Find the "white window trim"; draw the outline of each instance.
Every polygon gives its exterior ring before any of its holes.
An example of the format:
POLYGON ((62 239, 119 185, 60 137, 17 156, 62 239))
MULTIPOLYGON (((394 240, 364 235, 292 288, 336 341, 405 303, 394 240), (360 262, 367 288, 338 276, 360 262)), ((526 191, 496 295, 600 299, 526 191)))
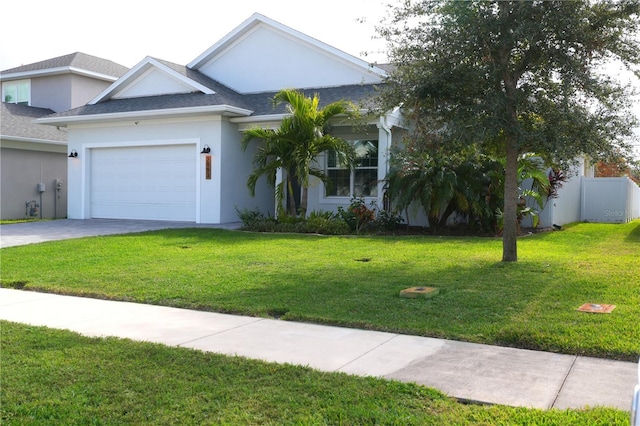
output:
MULTIPOLYGON (((2 102, 10 103, 14 104, 18 104, 17 98, 15 102, 5 102, 5 96, 7 95, 6 90, 7 86, 15 86, 16 88, 21 84, 26 83, 28 88, 28 96, 26 101, 28 106, 32 105, 31 104, 31 90, 30 79, 25 79, 21 80, 14 80, 10 81, 2 82, 2 102)), ((16 90, 16 99, 17 97, 17 88, 16 90)))
MULTIPOLYGON (((355 188, 356 170, 376 170, 379 175, 380 159, 380 141, 377 139, 370 138, 362 139, 347 140, 351 143, 354 143, 358 141, 373 141, 377 142, 378 155, 376 167, 367 166, 365 167, 357 167, 350 171, 349 195, 327 195, 327 188, 323 185, 321 197, 323 201, 333 201, 331 200, 339 201, 350 200, 355 197, 372 200, 378 198, 378 195, 369 195, 363 196, 355 194, 355 188)), ((325 153, 323 160, 325 172, 328 175, 329 170, 345 170, 342 168, 329 168, 328 163, 328 154, 325 153)), ((380 189, 376 187, 376 194, 380 189)))

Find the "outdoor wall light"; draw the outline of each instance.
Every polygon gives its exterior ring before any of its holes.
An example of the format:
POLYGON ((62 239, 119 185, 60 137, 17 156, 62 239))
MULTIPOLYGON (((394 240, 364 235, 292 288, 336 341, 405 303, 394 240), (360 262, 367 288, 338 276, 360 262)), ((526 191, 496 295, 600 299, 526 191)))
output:
POLYGON ((71 158, 77 158, 78 156, 78 154, 76 150, 72 150, 69 155, 68 157, 71 158))
POLYGON ((212 151, 211 150, 209 146, 205 144, 201 152, 201 154, 208 154, 212 151))

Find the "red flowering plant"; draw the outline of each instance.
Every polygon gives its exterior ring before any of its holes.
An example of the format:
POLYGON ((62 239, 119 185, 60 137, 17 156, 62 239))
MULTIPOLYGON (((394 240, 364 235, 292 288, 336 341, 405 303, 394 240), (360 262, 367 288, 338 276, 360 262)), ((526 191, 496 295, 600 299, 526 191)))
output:
POLYGON ((364 200, 361 198, 354 198, 349 206, 349 210, 355 217, 356 221, 355 228, 357 234, 369 223, 375 220, 375 211, 371 209, 366 206, 364 200))

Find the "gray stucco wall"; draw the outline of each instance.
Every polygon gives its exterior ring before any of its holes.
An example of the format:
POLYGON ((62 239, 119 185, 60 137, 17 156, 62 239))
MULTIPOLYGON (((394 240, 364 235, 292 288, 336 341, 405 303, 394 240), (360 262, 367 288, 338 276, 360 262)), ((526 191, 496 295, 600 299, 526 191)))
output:
POLYGON ((223 120, 220 149, 223 160, 221 164, 221 202, 220 211, 221 223, 234 222, 239 220, 236 209, 242 210, 246 209, 251 210, 257 209, 264 214, 273 216, 275 212, 275 199, 274 188, 268 185, 265 177, 261 177, 256 185, 255 196, 251 196, 247 184, 247 180, 253 169, 252 159, 260 142, 256 140, 250 143, 246 151, 241 150, 242 135, 236 125, 223 120))
POLYGON ((63 218, 67 216, 67 153, 63 153, 26 150, 7 148, 2 147, 0 151, 0 167, 2 178, 0 182, 0 219, 19 219, 27 217, 26 201, 35 200, 40 205, 38 217, 50 219, 57 218, 63 218), (38 190, 38 183, 45 183, 45 192, 41 193, 38 190), (63 182, 60 192, 56 190, 56 180, 63 182))
POLYGON ((112 84, 112 82, 100 80, 78 75, 72 75, 72 85, 71 104, 71 108, 75 108, 86 104, 93 99, 105 89, 112 84))
POLYGON ((57 76, 52 76, 36 78, 31 78, 31 106, 42 108, 48 108, 56 112, 61 112, 71 109, 71 102, 72 80, 70 75, 59 75, 57 76))
POLYGON ((111 84, 108 82, 78 75, 68 74, 52 76, 34 78, 31 79, 31 106, 51 109, 56 112, 61 112, 84 105, 94 98, 107 87, 111 84))

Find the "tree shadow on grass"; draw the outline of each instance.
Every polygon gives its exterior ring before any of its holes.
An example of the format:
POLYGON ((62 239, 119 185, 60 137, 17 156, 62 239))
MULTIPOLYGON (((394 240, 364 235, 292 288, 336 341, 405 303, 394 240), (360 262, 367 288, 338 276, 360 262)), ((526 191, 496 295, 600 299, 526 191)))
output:
POLYGON ((621 324, 632 320, 633 312, 621 313, 617 317, 587 316, 575 311, 590 292, 596 300, 600 291, 605 292, 606 288, 594 291, 590 284, 571 280, 560 270, 553 273, 539 271, 540 279, 532 282, 530 273, 545 266, 534 263, 505 264, 501 263, 472 267, 450 266, 427 275, 422 274, 419 267, 390 270, 384 266, 376 266, 374 259, 366 264, 370 271, 360 272, 340 268, 308 270, 294 267, 283 271, 264 285, 248 288, 239 288, 219 296, 216 302, 233 310, 235 306, 254 315, 289 320, 342 326, 531 349, 609 357, 628 360, 635 356, 632 332, 627 337, 618 335, 621 324), (409 299, 400 297, 400 291, 411 286, 431 286, 439 288, 440 294, 430 299, 409 299), (599 335, 597 344, 593 344, 595 335, 599 335))
POLYGON ((625 239, 626 242, 636 243, 640 243, 640 220, 637 220, 633 222, 635 225, 631 231, 627 236, 625 239))

